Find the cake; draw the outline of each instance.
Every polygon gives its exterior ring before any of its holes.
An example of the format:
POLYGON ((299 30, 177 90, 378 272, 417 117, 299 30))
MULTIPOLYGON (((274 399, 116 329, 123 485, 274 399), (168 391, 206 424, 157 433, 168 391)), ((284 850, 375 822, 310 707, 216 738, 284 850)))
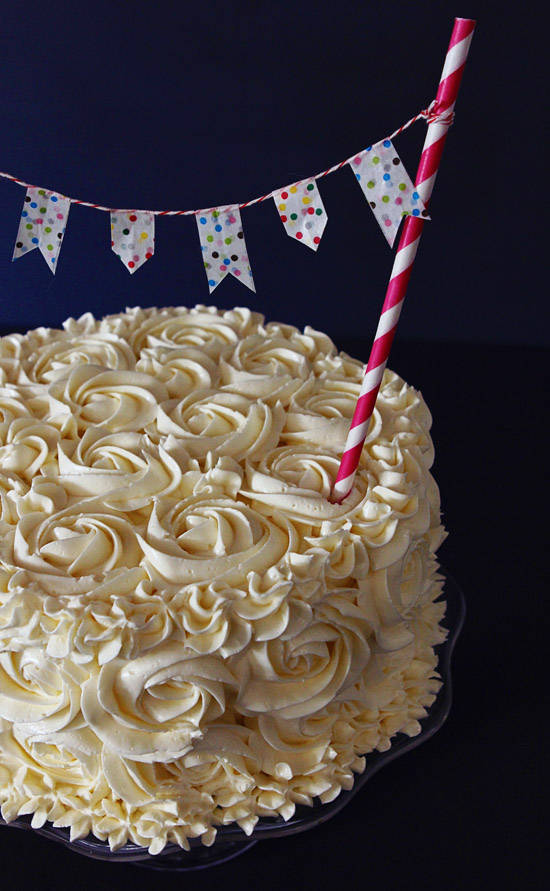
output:
POLYGON ((395 734, 415 735, 440 686, 434 647, 444 640, 442 588, 435 552, 443 537, 438 489, 430 473, 433 456, 429 412, 420 394, 386 370, 352 493, 339 505, 329 500, 364 370, 360 362, 337 350, 327 335, 271 322, 248 309, 184 308, 133 308, 97 321, 90 313, 64 323, 63 330, 44 328, 0 338, 0 802, 4 821, 32 813, 32 826, 69 827, 72 840, 92 834, 116 849, 130 841, 158 854, 169 841, 188 848, 190 837, 212 844, 218 826, 235 822, 249 835, 262 817, 291 818, 297 806, 329 801, 351 786, 372 751, 388 749, 395 734))

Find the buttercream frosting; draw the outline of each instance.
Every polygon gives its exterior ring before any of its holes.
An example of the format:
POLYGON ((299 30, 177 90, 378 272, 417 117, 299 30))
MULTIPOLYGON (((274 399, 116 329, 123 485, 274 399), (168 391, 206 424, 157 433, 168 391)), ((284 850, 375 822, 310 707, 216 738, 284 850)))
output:
POLYGON ((434 647, 444 639, 442 589, 435 554, 443 536, 437 487, 432 477, 431 419, 421 395, 390 371, 385 373, 352 493, 338 506, 329 498, 363 376, 362 364, 337 350, 325 333, 269 322, 245 309, 133 308, 97 321, 90 313, 65 322, 62 330, 44 328, 0 339, 0 801, 5 821, 29 813, 36 828, 48 820, 80 839, 90 832, 116 849, 129 840, 158 854, 169 841, 187 847, 194 836, 211 845, 218 826, 236 821, 249 834, 261 816, 291 818, 297 805, 331 801, 364 767, 364 755, 388 748, 395 733, 415 735, 440 686, 434 647))

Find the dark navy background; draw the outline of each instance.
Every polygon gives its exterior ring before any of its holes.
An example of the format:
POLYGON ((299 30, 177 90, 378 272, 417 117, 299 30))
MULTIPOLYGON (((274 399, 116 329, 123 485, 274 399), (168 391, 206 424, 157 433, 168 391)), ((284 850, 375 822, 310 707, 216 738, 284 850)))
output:
MULTIPOLYGON (((538 64, 534 44, 538 35, 528 16, 508 16, 502 5, 480 0, 369 2, 219 2, 40 2, 29 0, 24 4, 2 2, 0 41, 0 169, 40 186, 109 206, 180 210, 244 201, 324 169, 390 133, 431 101, 436 90, 455 14, 479 19, 457 107, 457 123, 450 133, 431 206, 432 221, 426 225, 398 335, 400 339, 475 342, 549 343, 546 328, 540 321, 540 294, 528 285, 531 245, 537 226, 526 207, 540 198, 519 174, 513 145, 516 127, 534 128, 526 64, 538 64)), ((133 305, 214 303, 221 306, 248 305, 274 319, 322 328, 338 341, 352 334, 373 337, 393 257, 349 168, 324 179, 321 190, 329 220, 318 254, 286 237, 272 201, 243 211, 242 217, 257 293, 230 277, 209 297, 194 219, 157 219, 155 256, 132 276, 110 249, 109 214, 73 206, 55 278, 38 250, 12 264, 11 259, 25 189, 0 180, 0 328, 58 325, 65 318, 91 309, 97 316, 133 305)), ((420 122, 396 140, 396 147, 413 179, 426 130, 420 122)))

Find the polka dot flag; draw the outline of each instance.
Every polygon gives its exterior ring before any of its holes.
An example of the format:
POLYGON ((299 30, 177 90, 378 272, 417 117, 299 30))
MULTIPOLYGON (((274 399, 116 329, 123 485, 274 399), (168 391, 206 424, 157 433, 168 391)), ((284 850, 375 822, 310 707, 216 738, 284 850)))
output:
POLYGON ((155 219, 153 213, 145 212, 111 211, 111 243, 112 249, 122 261, 129 272, 133 273, 154 255, 155 231, 155 219))
POLYGON ((314 179, 308 179, 298 184, 294 184, 274 193, 273 198, 286 232, 291 237, 317 251, 327 220, 327 215, 318 188, 314 179))
POLYGON ((217 286, 229 273, 255 291, 254 284, 246 247, 239 209, 235 206, 198 213, 196 219, 204 265, 211 294, 217 286))
POLYGON ((70 208, 70 200, 57 193, 35 187, 28 187, 26 193, 14 250, 13 260, 17 259, 36 248, 39 248, 53 274, 55 274, 70 208))
POLYGON ((428 212, 406 171, 390 140, 385 139, 360 153, 348 162, 353 171, 360 186, 389 244, 393 245, 401 220, 406 215, 420 216, 429 219, 428 212))

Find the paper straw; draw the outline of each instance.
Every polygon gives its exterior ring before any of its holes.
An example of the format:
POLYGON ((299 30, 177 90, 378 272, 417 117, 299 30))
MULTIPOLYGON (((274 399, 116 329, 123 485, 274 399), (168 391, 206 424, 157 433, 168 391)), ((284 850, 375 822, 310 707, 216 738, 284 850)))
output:
MULTIPOLYGON (((420 217, 407 216, 402 231, 375 337, 338 473, 332 490, 331 501, 340 503, 351 491, 376 400, 392 344, 425 221, 420 217)), ((475 25, 475 20, 456 18, 454 25, 435 101, 432 105, 426 137, 416 176, 416 188, 425 206, 429 204, 443 149, 450 124, 475 25)))

